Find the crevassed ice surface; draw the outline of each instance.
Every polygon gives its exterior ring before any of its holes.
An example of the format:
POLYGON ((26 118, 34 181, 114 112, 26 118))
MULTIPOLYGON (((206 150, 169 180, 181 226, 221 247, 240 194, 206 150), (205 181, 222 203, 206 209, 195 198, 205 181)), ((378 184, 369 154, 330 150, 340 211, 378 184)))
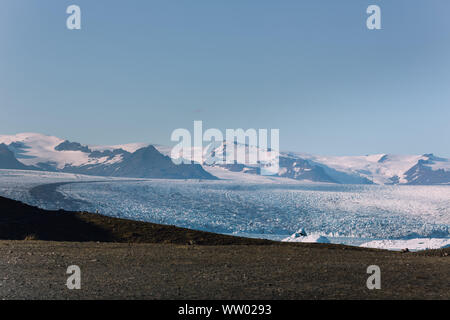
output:
POLYGON ((289 235, 302 226, 309 232, 339 237, 380 238, 429 237, 448 237, 450 221, 450 186, 414 186, 306 185, 280 185, 224 182, 194 182, 155 180, 135 182, 74 184, 61 186, 58 190, 71 197, 91 202, 83 209, 91 211, 95 210, 108 215, 224 233, 270 235, 270 234, 289 235))
POLYGON ((249 182, 241 181, 186 181, 162 180, 130 181, 68 174, 10 170, 0 170, 0 195, 22 201, 48 209, 59 209, 59 205, 68 206, 64 209, 71 209, 70 199, 81 205, 79 209, 117 217, 181 226, 201 230, 271 238, 275 235, 289 235, 301 228, 305 228, 308 232, 334 237, 351 237, 369 239, 388 239, 418 237, 448 238, 450 222, 450 186, 388 186, 276 183, 255 179, 249 182), (45 202, 45 198, 36 199, 30 195, 29 190, 38 185, 59 182, 78 182, 74 184, 61 185, 58 189, 68 200, 57 204, 45 202))
MULTIPOLYGON (((29 190, 34 187, 44 184, 68 182, 76 182, 105 180, 106 181, 111 179, 105 178, 89 176, 74 174, 24 170, 10 170, 0 169, 0 196, 20 201, 37 206, 39 203, 38 199, 34 199, 29 193, 29 190)), ((51 205, 47 203, 44 205, 48 206, 51 205)))

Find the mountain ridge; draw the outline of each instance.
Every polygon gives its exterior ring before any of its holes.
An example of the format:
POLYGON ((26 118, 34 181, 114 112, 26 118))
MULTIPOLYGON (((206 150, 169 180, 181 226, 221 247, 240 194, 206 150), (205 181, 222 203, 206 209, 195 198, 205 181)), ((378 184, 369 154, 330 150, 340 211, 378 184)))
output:
MULTIPOLYGON (((80 143, 35 133, 23 133, 14 135, 0 135, 0 169, 42 170, 102 176, 142 178, 191 179, 218 179, 207 168, 217 166, 229 171, 241 173, 244 180, 247 174, 260 174, 264 166, 274 160, 271 150, 262 151, 256 147, 234 143, 233 148, 243 148, 246 155, 246 161, 228 164, 221 162, 225 157, 230 147, 224 142, 206 147, 204 153, 207 160, 201 164, 195 163, 176 165, 171 161, 170 147, 141 143, 134 143, 111 146, 100 146, 84 145, 80 143), (253 164, 246 162, 251 152, 258 154, 258 162, 253 164), (260 159, 262 153, 264 160, 260 159)), ((279 169, 275 176, 294 180, 346 184, 417 185, 450 185, 450 160, 430 153, 421 155, 378 154, 362 156, 321 156, 295 152, 279 152, 279 169)))
POLYGON ((32 133, 26 133, 13 136, 0 136, 0 169, 40 170, 102 176, 140 178, 181 179, 202 179, 213 180, 217 178, 203 169, 201 165, 195 163, 178 166, 174 164, 170 158, 162 154, 153 146, 149 144, 145 146, 141 144, 124 145, 110 148, 106 147, 95 148, 55 137, 32 133))
MULTIPOLYGON (((420 155, 377 154, 362 156, 320 156, 295 152, 279 152, 279 169, 276 176, 299 180, 345 184, 369 184, 392 185, 396 184, 409 185, 440 185, 450 184, 450 159, 438 157, 431 153, 420 155)), ((246 161, 242 162, 236 161, 232 164, 224 164, 227 154, 228 143, 225 141, 217 145, 207 147, 208 152, 205 157, 214 160, 211 164, 231 171, 252 174, 260 173, 263 163, 251 164, 247 161, 252 153, 258 153, 252 157, 260 156, 261 151, 257 147, 234 143, 234 151, 240 150, 245 154, 246 161)), ((262 151, 263 158, 267 163, 273 161, 266 151, 262 151)))

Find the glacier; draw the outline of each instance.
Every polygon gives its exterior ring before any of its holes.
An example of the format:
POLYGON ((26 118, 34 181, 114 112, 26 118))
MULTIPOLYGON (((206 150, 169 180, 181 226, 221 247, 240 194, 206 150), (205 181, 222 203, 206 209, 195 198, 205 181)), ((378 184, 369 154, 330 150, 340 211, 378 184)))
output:
MULTIPOLYGON (((195 229, 221 233, 280 240, 287 238, 301 227, 305 228, 311 240, 327 238, 334 243, 392 248, 396 246, 389 241, 433 238, 435 243, 445 246, 450 236, 450 186, 360 185, 342 185, 327 183, 309 183, 279 178, 251 175, 252 179, 242 178, 245 173, 234 173, 221 168, 214 168, 213 172, 223 178, 220 180, 125 179, 87 176, 63 173, 10 170, 0 170, 0 195, 49 209, 61 209, 61 204, 52 203, 32 196, 29 191, 39 185, 54 183, 70 183, 58 185, 57 191, 70 202, 71 200, 80 204, 79 210, 95 212, 110 216, 173 225, 195 229)), ((418 248, 424 245, 420 240, 415 242, 418 248)), ((415 244, 410 241, 407 245, 415 244)))

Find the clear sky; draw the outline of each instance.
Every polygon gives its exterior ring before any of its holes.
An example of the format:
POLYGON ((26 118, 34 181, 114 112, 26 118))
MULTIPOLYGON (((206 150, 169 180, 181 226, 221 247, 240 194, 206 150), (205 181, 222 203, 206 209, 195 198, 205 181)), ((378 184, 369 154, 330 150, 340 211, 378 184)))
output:
POLYGON ((450 157, 450 1, 446 0, 340 0, 148 0, 109 1, 105 0, 0 0, 0 134, 39 132, 89 144, 114 144, 139 141, 168 144, 173 129, 180 128, 192 129, 194 120, 203 120, 205 128, 280 128, 280 149, 332 155, 383 153, 432 153, 450 157), (82 30, 72 32, 66 28, 66 8, 72 4, 80 5, 82 12, 82 30), (382 12, 382 30, 369 31, 366 27, 366 8, 372 4, 380 5, 382 12))

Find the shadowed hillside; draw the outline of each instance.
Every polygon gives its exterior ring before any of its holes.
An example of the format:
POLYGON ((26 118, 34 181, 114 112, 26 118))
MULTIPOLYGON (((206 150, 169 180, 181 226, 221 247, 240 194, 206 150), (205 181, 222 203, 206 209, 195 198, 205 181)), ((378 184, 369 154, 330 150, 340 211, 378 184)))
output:
POLYGON ((60 241, 71 241, 84 242, 89 241, 112 242, 161 243, 190 244, 226 245, 233 244, 270 244, 274 242, 263 240, 242 238, 216 234, 157 224, 114 218, 101 215, 82 212, 56 211, 48 211, 27 205, 20 202, 0 197, 0 239, 9 240, 22 240, 26 239, 60 241))

